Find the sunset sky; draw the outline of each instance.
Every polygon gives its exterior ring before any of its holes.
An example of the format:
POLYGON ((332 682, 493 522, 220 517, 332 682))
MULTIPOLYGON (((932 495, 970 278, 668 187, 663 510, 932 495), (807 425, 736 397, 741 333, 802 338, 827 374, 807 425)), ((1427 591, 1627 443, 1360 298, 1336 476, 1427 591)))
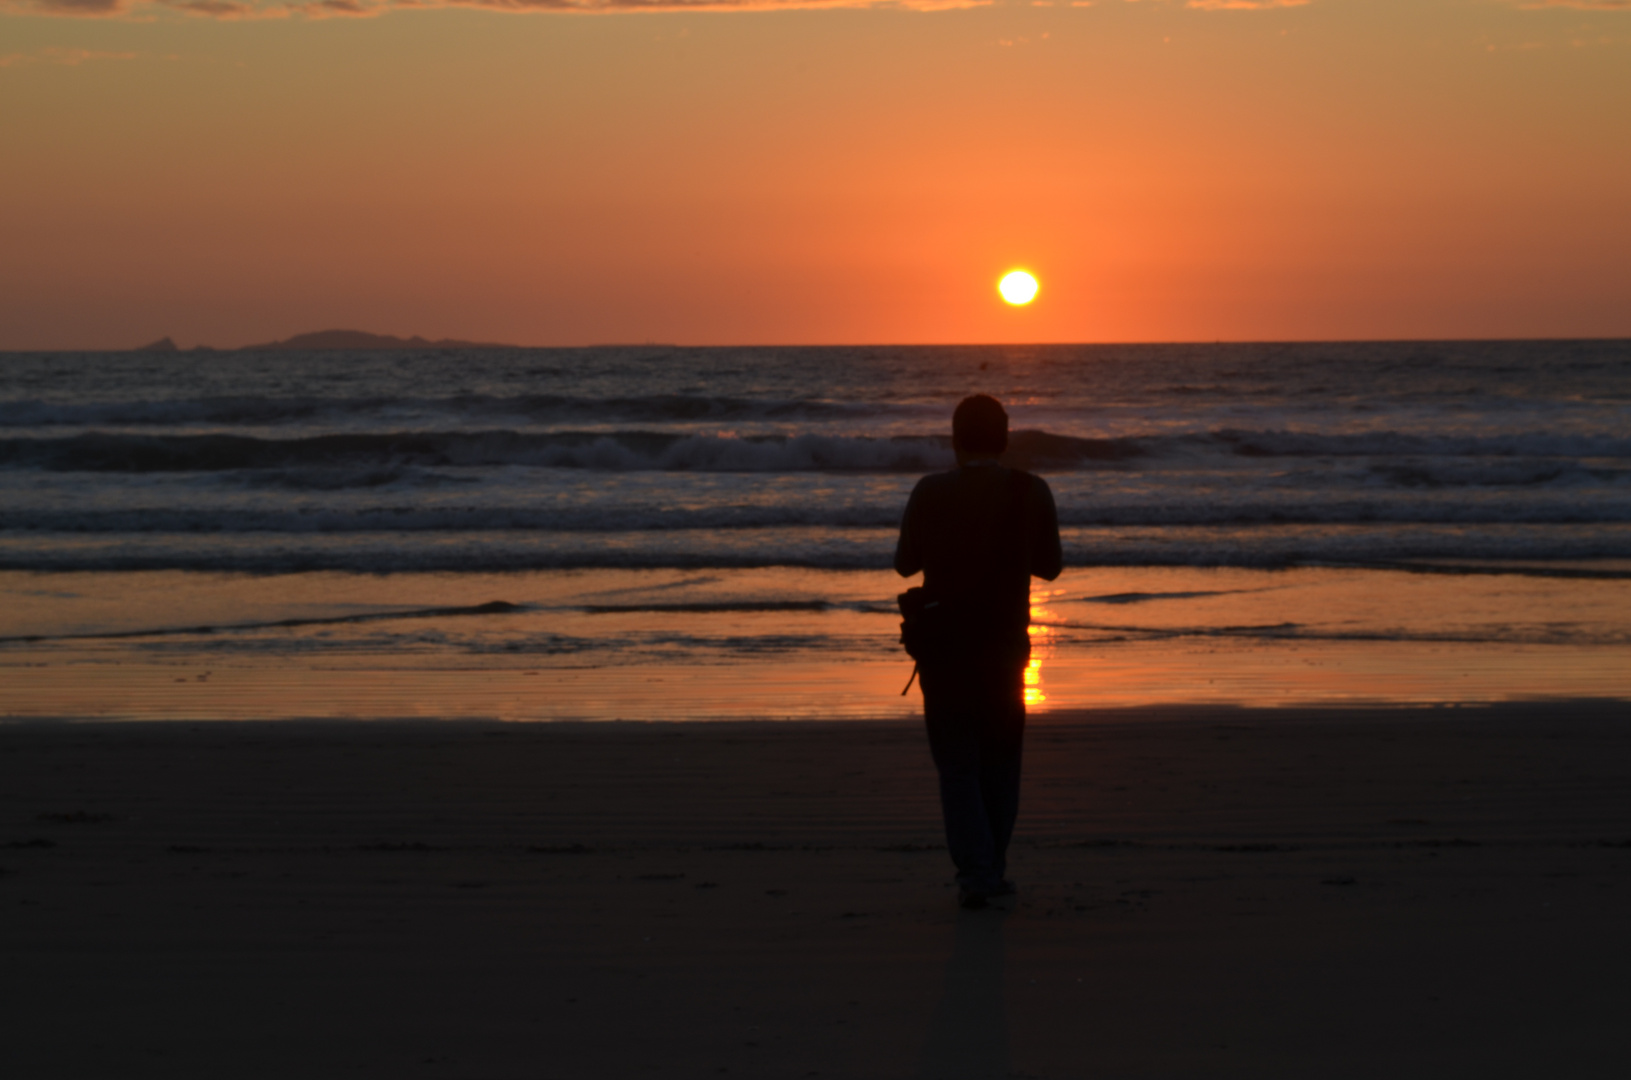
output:
POLYGON ((958 4, 471 2, 0 0, 0 349, 129 347, 169 334, 181 345, 235 346, 330 327, 529 344, 1132 341, 1631 335, 1631 0, 1189 0, 958 4), (995 291, 1002 273, 1020 266, 1042 282, 1035 304, 1011 309, 995 291))

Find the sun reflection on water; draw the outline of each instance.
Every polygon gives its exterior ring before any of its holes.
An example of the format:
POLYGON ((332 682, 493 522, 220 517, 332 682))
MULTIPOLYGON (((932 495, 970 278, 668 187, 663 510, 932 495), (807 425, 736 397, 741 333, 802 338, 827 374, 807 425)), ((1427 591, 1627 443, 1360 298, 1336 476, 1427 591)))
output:
POLYGON ((1030 708, 1047 702, 1047 696, 1043 688, 1042 669, 1044 660, 1052 658, 1057 630, 1048 624, 1057 617, 1046 606, 1047 600, 1064 595, 1064 590, 1032 590, 1030 604, 1031 625, 1027 628, 1031 641, 1031 655, 1023 676, 1023 693, 1025 705, 1030 708))

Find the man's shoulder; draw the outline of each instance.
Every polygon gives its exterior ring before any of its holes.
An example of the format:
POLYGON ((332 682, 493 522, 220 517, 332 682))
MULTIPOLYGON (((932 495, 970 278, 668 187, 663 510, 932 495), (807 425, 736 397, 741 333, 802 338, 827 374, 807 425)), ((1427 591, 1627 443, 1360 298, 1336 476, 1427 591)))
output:
POLYGON ((923 476, 917 481, 913 493, 914 497, 952 491, 955 487, 958 473, 956 469, 944 472, 934 473, 923 476))
POLYGON ((1039 475, 1021 470, 1015 469, 1014 472, 1022 476, 1026 477, 1030 487, 1034 490, 1039 490, 1051 494, 1051 489, 1045 479, 1039 475))
MULTIPOLYGON (((918 480, 914 492, 957 492, 965 486, 966 470, 959 468, 946 471, 928 474, 918 480)), ((1046 481, 1040 476, 1021 469, 1004 467, 1000 472, 1007 477, 1010 484, 1024 484, 1033 489, 1050 490, 1046 481)))

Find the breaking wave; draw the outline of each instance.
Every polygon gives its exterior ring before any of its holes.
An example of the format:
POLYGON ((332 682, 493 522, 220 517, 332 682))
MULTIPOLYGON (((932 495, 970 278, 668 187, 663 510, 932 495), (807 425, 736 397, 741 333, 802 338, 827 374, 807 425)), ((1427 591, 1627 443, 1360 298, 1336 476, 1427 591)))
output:
MULTIPOLYGON (((154 434, 94 432, 64 437, 0 438, 0 466, 65 471, 141 473, 280 469, 293 467, 360 468, 521 466, 622 471, 781 472, 828 471, 922 472, 948 468, 954 461, 948 437, 921 435, 878 437, 817 434, 709 435, 647 431, 530 433, 506 430, 326 434, 284 439, 232 434, 154 434)), ((1469 483, 1543 482, 1594 459, 1612 462, 1631 458, 1631 437, 1537 433, 1490 436, 1424 436, 1390 432, 1327 435, 1274 431, 1225 430, 1203 435, 1084 438, 1039 431, 1015 431, 1005 461, 1031 469, 1064 470, 1113 466, 1138 459, 1208 456, 1309 460, 1377 457, 1389 460, 1374 467, 1378 477, 1404 486, 1469 483)))
POLYGON ((57 402, 35 399, 0 402, 0 428, 81 427, 217 427, 333 423, 406 415, 481 422, 600 423, 793 422, 925 417, 941 420, 942 408, 900 403, 859 404, 816 399, 773 399, 697 394, 658 394, 599 397, 559 394, 485 395, 471 394, 446 397, 380 396, 330 397, 308 396, 271 397, 226 396, 154 401, 57 402))
MULTIPOLYGON (((920 472, 949 468, 954 460, 948 438, 935 436, 879 438, 818 435, 709 436, 636 431, 610 433, 574 432, 539 434, 499 430, 326 435, 282 439, 220 434, 154 435, 95 432, 63 438, 16 438, 0 440, 0 465, 57 471, 144 472, 258 470, 304 466, 339 467, 484 467, 517 466, 633 471, 641 470, 744 472, 857 471, 920 472)), ((1128 457, 1138 452, 1125 440, 1078 439, 1038 432, 1019 432, 1013 438, 1014 455, 1035 466, 1070 467, 1128 457)))
MULTIPOLYGON (((634 532, 482 531, 429 533, 393 532, 330 534, 0 534, 0 569, 42 571, 81 570, 123 571, 169 569, 273 573, 331 570, 377 573, 434 571, 483 572, 596 568, 739 568, 780 566, 880 570, 889 567, 896 537, 894 528, 779 527, 734 529, 666 529, 634 532)), ((1491 572, 1493 562, 1547 564, 1551 567, 1493 567, 1500 572, 1625 578, 1631 573, 1620 564, 1631 559, 1631 525, 1604 525, 1566 532, 1544 525, 1485 526, 1471 533, 1453 525, 1398 526, 1384 533, 1362 526, 1292 526, 1249 528, 1065 528, 1063 539, 1067 566, 1181 566, 1274 569, 1314 565, 1413 569, 1432 573, 1491 572), (1615 559, 1616 566, 1600 570, 1556 565, 1615 559)))

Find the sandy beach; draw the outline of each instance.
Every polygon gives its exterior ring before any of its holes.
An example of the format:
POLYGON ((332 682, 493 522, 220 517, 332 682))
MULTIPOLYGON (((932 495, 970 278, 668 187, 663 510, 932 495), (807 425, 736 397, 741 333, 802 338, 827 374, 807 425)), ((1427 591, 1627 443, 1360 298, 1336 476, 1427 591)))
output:
POLYGON ((1620 1076, 1626 1056, 1631 875, 1631 730, 1621 701, 1373 711, 1165 708, 1046 716, 1031 725, 1024 802, 1012 867, 1021 893, 1005 910, 961 913, 954 904, 923 737, 913 722, 505 725, 482 723, 12 724, 0 731, 0 940, 8 1076, 839 1077, 1620 1076))

